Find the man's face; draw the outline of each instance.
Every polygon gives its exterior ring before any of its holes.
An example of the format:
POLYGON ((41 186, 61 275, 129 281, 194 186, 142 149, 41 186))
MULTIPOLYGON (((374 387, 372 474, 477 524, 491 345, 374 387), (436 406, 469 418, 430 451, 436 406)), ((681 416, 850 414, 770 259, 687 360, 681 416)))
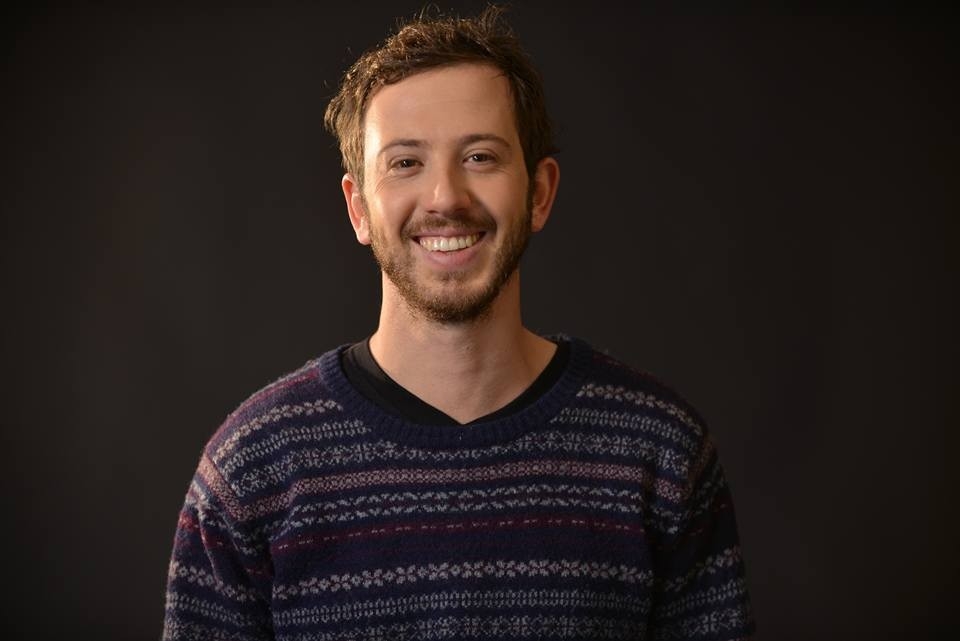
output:
POLYGON ((532 222, 528 193, 528 178, 514 117, 510 86, 495 68, 478 65, 459 65, 426 71, 380 89, 370 101, 364 122, 365 180, 362 195, 354 194, 351 214, 359 241, 370 244, 381 269, 412 310, 433 321, 453 323, 475 319, 488 309, 504 285, 515 272, 530 235, 543 221, 532 222))

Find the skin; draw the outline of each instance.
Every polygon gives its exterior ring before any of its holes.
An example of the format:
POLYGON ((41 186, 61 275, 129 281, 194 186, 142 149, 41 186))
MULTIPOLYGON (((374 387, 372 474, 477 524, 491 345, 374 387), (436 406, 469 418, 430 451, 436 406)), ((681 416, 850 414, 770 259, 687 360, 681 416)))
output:
POLYGON ((554 158, 541 159, 532 180, 528 177, 515 121, 509 85, 496 68, 484 65, 464 64, 429 70, 380 89, 369 102, 364 127, 366 183, 361 187, 350 173, 343 177, 342 186, 351 222, 360 243, 372 245, 383 272, 380 323, 370 342, 372 355, 391 378, 412 393, 463 424, 503 407, 525 390, 542 371, 554 353, 556 346, 523 328, 520 311, 520 282, 517 264, 529 235, 542 229, 548 219, 559 182, 559 168, 554 158), (449 253, 428 251, 419 241, 468 236, 477 239, 472 247, 449 253))

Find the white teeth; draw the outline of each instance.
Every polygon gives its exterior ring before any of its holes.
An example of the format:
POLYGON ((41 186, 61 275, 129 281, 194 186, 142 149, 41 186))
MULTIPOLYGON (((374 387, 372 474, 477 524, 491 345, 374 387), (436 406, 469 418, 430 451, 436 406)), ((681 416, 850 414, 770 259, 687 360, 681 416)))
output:
POLYGON ((475 244, 479 238, 480 234, 472 234, 467 236, 447 237, 441 237, 437 236, 427 237, 421 237, 419 240, 420 245, 425 249, 429 251, 435 251, 448 252, 466 248, 475 244))

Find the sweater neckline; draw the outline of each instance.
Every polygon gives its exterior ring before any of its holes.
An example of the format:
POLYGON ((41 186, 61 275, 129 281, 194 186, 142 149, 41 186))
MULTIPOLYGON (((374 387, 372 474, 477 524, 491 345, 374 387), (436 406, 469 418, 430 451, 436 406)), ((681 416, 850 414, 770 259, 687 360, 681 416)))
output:
POLYGON ((441 449, 488 445, 514 440, 526 432, 544 424, 554 417, 567 402, 581 387, 592 349, 581 340, 564 335, 547 336, 552 342, 569 342, 569 355, 566 367, 556 382, 535 401, 516 412, 508 415, 464 425, 426 425, 415 423, 389 412, 364 396, 347 379, 341 365, 341 355, 351 344, 342 345, 322 355, 317 364, 321 383, 330 389, 342 403, 347 414, 362 418, 370 428, 387 440, 422 447, 441 449))

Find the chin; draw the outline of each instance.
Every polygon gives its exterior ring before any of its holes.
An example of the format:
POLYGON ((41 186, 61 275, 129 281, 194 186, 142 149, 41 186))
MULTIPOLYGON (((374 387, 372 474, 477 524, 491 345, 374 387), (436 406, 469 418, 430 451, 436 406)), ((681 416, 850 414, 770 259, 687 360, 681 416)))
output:
POLYGON ((487 287, 469 296, 465 296, 462 291, 452 296, 437 295, 432 297, 424 297, 421 295, 403 296, 411 310, 431 321, 448 324, 454 324, 467 323, 484 319, 489 316, 494 302, 498 296, 500 288, 487 287))

